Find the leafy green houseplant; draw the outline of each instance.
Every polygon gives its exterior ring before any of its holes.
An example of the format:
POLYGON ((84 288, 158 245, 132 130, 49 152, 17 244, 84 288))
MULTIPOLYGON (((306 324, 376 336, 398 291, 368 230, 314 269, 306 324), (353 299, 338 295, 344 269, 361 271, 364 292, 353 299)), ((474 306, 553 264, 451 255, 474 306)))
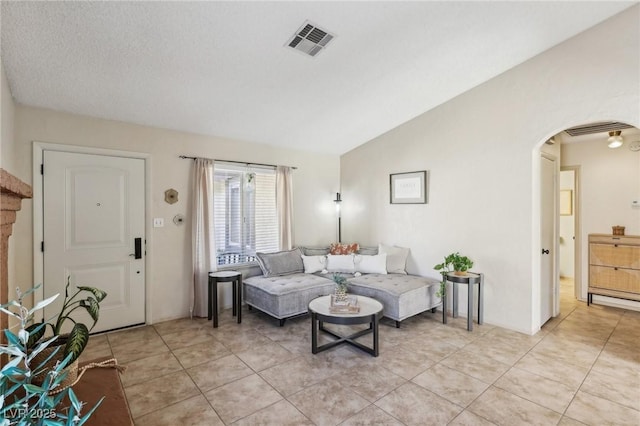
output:
POLYGON ((460 255, 458 251, 454 253, 450 254, 444 258, 444 262, 434 266, 434 269, 441 272, 442 278, 441 285, 437 295, 442 298, 446 293, 446 275, 452 272, 457 275, 465 275, 469 269, 473 267, 473 261, 466 256, 460 255))
MULTIPOLYGON (((99 318, 100 303, 108 294, 103 291, 89 286, 78 286, 75 293, 69 296, 70 278, 69 276, 65 288, 65 295, 62 307, 54 322, 48 323, 37 323, 31 325, 26 329, 30 335, 26 346, 30 349, 44 338, 47 328, 51 329, 52 335, 58 337, 53 346, 64 345, 62 352, 56 358, 65 358, 71 354, 69 365, 76 361, 87 345, 90 331, 94 327, 99 318), (93 321, 91 328, 73 319, 71 314, 78 309, 85 309, 93 321), (62 334, 63 326, 67 320, 74 324, 69 334, 62 334)), ((49 355, 50 349, 42 354, 37 360, 39 361, 44 357, 49 355)))
POLYGON ((459 275, 465 275, 468 270, 473 267, 473 261, 467 257, 459 255, 459 253, 452 254, 452 265, 454 274, 459 275))
MULTIPOLYGON (((18 299, 0 307, 0 312, 19 320, 19 329, 17 335, 5 328, 4 333, 7 339, 7 345, 0 345, 0 353, 8 357, 8 362, 2 366, 0 373, 0 426, 17 425, 83 425, 102 401, 102 399, 85 415, 80 414, 84 404, 78 400, 71 387, 64 387, 63 382, 66 378, 65 367, 69 365, 73 354, 68 354, 63 360, 56 362, 54 367, 44 372, 46 363, 60 351, 61 347, 56 348, 42 363, 35 360, 56 342, 58 335, 44 340, 40 339, 29 347, 32 336, 28 330, 33 319, 34 313, 54 301, 58 295, 49 298, 38 303, 31 309, 24 307, 23 298, 33 292, 37 287, 23 293, 17 290, 18 299), (33 380, 41 374, 45 376, 41 383, 35 384, 33 380), (70 406, 64 407, 65 401, 69 401, 70 406)), ((45 323, 36 324, 35 330, 45 329, 45 323)))

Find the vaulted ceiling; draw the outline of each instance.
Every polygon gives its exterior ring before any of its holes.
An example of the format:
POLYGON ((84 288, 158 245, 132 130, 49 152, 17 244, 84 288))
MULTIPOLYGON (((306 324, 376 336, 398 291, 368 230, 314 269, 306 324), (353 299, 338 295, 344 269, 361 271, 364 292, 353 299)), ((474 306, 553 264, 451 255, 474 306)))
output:
POLYGON ((581 2, 143 2, 2 2, 2 59, 13 96, 18 103, 108 119, 312 151, 341 154, 494 77, 636 3, 632 2, 589 1, 581 2), (316 57, 306 56, 285 46, 294 33, 307 19, 336 36, 316 57))

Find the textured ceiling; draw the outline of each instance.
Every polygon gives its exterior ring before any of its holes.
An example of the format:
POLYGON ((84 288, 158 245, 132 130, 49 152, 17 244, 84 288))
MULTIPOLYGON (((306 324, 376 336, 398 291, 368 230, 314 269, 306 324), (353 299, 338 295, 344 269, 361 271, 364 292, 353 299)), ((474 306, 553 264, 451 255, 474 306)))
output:
POLYGON ((127 122, 339 155, 405 122, 627 8, 636 2, 188 2, 2 2, 2 59, 12 93, 18 103, 127 122), (326 50, 313 59, 285 47, 285 43, 306 19, 337 35, 326 50))

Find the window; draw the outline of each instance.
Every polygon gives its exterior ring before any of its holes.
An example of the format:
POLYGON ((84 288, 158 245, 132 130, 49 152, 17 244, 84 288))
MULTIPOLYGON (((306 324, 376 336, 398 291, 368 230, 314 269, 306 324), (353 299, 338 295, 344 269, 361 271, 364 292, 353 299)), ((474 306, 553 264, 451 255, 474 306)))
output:
POLYGON ((277 251, 279 247, 278 232, 278 225, 276 213, 276 175, 274 169, 250 169, 223 164, 215 164, 214 169, 214 215, 216 250, 216 261, 218 265, 242 264, 256 261, 255 252, 277 251))

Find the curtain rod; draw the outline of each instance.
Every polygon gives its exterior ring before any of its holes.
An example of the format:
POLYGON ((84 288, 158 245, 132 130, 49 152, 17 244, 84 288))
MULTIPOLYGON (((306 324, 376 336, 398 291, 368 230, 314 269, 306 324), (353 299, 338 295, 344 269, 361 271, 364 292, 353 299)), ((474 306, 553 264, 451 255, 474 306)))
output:
MULTIPOLYGON (((277 165, 261 163, 247 162, 228 160, 214 159, 214 161, 219 162, 231 163, 242 164, 249 166, 254 165, 258 166, 277 167, 277 165)), ((202 157, 197 157, 181 155, 180 154, 179 158, 184 159, 188 159, 197 160, 195 159, 200 158, 202 157)), ((289 167, 292 169, 297 170, 297 167, 289 167)))

